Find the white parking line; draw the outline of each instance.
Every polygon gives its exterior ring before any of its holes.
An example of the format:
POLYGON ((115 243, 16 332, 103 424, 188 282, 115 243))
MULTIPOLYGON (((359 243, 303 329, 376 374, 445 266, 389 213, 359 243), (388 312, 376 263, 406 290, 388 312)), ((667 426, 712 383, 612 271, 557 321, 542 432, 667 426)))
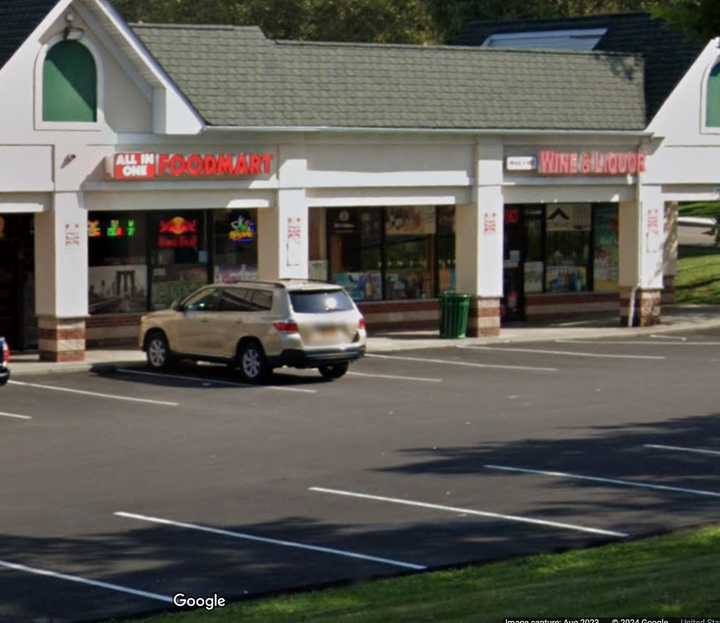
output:
POLYGON ((126 587, 111 583, 99 581, 91 580, 77 576, 60 573, 5 561, 0 561, 0 568, 43 576, 109 590, 137 596, 172 604, 174 600, 168 596, 144 591, 126 587))
POLYGON ((125 374, 131 374, 191 381, 206 384, 213 384, 234 387, 256 387, 260 389, 266 389, 291 392, 316 394, 318 390, 270 385, 258 386, 215 379, 153 372, 132 369, 116 368, 114 371, 125 374))
POLYGON ((466 345, 468 346, 457 346, 461 348, 486 351, 493 351, 540 354, 549 355, 561 355, 582 357, 599 358, 636 359, 647 360, 663 360, 667 358, 663 356, 637 355, 605 354, 570 351, 554 350, 522 348, 492 347, 466 345))
POLYGON ((692 342, 666 341, 662 342, 652 341, 608 340, 599 340, 563 339, 556 339, 554 343, 565 344, 591 345, 595 346, 600 345, 622 345, 645 346, 720 346, 720 342, 692 342))
POLYGON ((9 413, 0 412, 0 417, 4 417, 9 418, 24 420, 31 420, 32 418, 31 416, 27 416, 9 413))
POLYGON ((389 355, 369 354, 365 357, 393 360, 397 360, 410 361, 422 363, 433 363, 468 367, 490 369, 498 369, 524 371, 553 372, 558 372, 558 368, 542 367, 518 366, 508 365, 475 363, 475 362, 456 361, 441 359, 432 359, 389 355))
POLYGON ((561 472, 529 469, 505 466, 491 465, 486 464, 484 467, 488 469, 511 472, 531 474, 596 482, 611 484, 628 487, 665 491, 695 495, 720 498, 720 493, 706 490, 699 490, 679 487, 653 484, 617 479, 579 475, 561 472))
POLYGON ((302 544, 297 542, 260 537, 253 535, 209 527, 196 524, 181 522, 160 518, 124 512, 115 512, 115 516, 198 531, 249 541, 328 554, 379 563, 418 571, 425 570, 426 566, 401 561, 362 554, 350 551, 318 546, 302 544))
POLYGON ((687 337, 680 336, 662 335, 656 334, 652 334, 648 337, 655 339, 670 340, 675 340, 683 342, 687 341, 687 337))
POLYGON ((459 514, 486 517, 522 523, 532 524, 583 532, 624 538, 630 536, 625 533, 600 529, 565 523, 520 516, 502 514, 491 512, 422 502, 404 499, 394 498, 340 490, 317 487, 309 487, 310 491, 362 499, 392 503, 396 504, 450 512, 459 514))
POLYGON ((653 444, 644 444, 644 448, 658 449, 662 450, 677 451, 707 455, 716 456, 720 456, 720 451, 711 450, 707 449, 693 448, 673 446, 669 445, 653 444))
POLYGON ((129 397, 101 393, 62 387, 39 384, 16 381, 8 381, 15 385, 56 391, 91 396, 101 398, 123 401, 152 404, 166 406, 178 407, 180 403, 129 397))
POLYGON ((355 372, 350 372, 347 374, 354 376, 372 378, 378 378, 392 380, 399 380, 423 382, 434 383, 442 383, 444 379, 434 378, 412 377, 408 376, 386 375, 355 372))

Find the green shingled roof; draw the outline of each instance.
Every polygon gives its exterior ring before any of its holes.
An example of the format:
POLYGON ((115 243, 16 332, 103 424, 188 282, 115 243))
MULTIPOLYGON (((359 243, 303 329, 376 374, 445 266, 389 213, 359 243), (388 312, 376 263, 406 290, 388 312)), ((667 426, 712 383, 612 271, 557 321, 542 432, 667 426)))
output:
POLYGON ((642 59, 615 54, 490 50, 474 48, 284 42, 268 41, 257 27, 158 25, 133 25, 135 32, 209 124, 245 127, 332 127, 462 129, 531 129, 600 131, 641 130, 645 127, 642 59))
POLYGON ((584 29, 589 28, 605 28, 606 32, 595 47, 596 51, 609 51, 627 54, 641 54, 645 62, 645 92, 648 123, 652 119, 675 87, 699 55, 706 43, 647 13, 630 13, 571 18, 500 22, 480 21, 469 23, 456 42, 460 45, 481 46, 492 34, 584 29))

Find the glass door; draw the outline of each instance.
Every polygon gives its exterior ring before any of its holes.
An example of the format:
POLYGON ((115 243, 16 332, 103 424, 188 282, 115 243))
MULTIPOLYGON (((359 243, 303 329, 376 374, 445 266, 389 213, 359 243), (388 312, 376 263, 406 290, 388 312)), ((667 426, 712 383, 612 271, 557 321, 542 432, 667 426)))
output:
POLYGON ((523 212, 521 208, 514 206, 505 206, 504 221, 503 286, 503 296, 501 308, 503 320, 508 321, 525 320, 524 292, 524 277, 523 270, 525 239, 523 223, 523 212))
POLYGON ((35 318, 34 285, 33 215, 0 215, 0 336, 7 338, 12 349, 23 350, 37 344, 37 330, 35 318))

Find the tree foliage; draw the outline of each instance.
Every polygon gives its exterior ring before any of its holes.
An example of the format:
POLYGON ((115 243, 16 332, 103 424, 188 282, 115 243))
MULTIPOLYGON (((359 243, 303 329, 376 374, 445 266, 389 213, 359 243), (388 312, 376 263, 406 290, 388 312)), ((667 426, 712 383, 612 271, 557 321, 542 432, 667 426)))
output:
POLYGON ((655 3, 654 12, 659 16, 664 18, 678 26, 690 34, 699 35, 702 40, 708 40, 715 37, 720 36, 720 0, 666 0, 655 3))
POLYGON ((284 39, 418 44, 452 42, 466 25, 473 20, 509 20, 569 17, 608 13, 647 10, 667 19, 689 32, 707 39, 720 35, 720 0, 151 0, 114 0, 115 5, 129 21, 215 24, 259 25, 269 38, 284 39))
POLYGON ((434 19, 445 40, 452 41, 469 22, 479 20, 496 21, 559 18, 648 10, 657 0, 478 0, 429 0, 434 19))
POLYGON ((192 0, 115 0, 114 4, 128 21, 214 24, 259 25, 268 37, 278 39, 392 43, 434 43, 440 38, 435 27, 433 17, 425 0, 204 0, 200 2, 192 0))

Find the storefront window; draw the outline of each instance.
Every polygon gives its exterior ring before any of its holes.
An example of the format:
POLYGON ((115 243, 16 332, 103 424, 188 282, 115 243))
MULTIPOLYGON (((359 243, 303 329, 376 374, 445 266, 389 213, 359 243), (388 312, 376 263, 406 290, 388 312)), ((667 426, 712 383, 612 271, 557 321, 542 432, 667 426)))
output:
POLYGON ((386 209, 385 231, 386 235, 386 299, 391 300, 432 298, 434 291, 434 252, 433 237, 436 231, 435 207, 394 207, 386 209))
POLYGON ((526 243, 525 261, 523 267, 524 293, 543 293, 543 279, 545 263, 544 224, 545 209, 541 208, 525 208, 524 213, 524 220, 526 243))
POLYGON ((455 210, 454 206, 437 208, 437 245, 438 267, 438 293, 456 288, 455 242, 455 210))
POLYGON ((327 257, 327 214, 325 208, 311 208, 309 211, 309 264, 308 271, 310 280, 327 281, 329 277, 328 272, 329 267, 327 257))
POLYGON ((336 209, 328 210, 329 250, 331 280, 345 288, 356 301, 382 300, 382 246, 383 210, 376 208, 364 209, 336 209))
POLYGON ((141 213, 129 212, 114 213, 98 212, 90 212, 88 220, 89 272, 89 309, 91 314, 138 312, 146 310, 147 300, 147 236, 145 216, 141 213))
POLYGON ((213 218, 214 270, 214 282, 219 283, 236 283, 240 281, 257 279, 258 237, 256 210, 239 211, 215 212, 213 218))
POLYGON ((618 209, 616 205, 594 206, 593 217, 593 275, 594 291, 601 292, 618 292, 619 274, 618 209))
POLYGON ((152 309, 165 309, 176 299, 182 298, 199 287, 208 283, 208 271, 209 257, 204 212, 154 213, 150 216, 151 253, 151 305, 152 309))
POLYGON ((588 271, 590 255, 590 241, 592 221, 591 205, 557 204, 546 208, 546 252, 547 264, 545 281, 547 292, 580 292, 589 290, 589 278, 588 271))

